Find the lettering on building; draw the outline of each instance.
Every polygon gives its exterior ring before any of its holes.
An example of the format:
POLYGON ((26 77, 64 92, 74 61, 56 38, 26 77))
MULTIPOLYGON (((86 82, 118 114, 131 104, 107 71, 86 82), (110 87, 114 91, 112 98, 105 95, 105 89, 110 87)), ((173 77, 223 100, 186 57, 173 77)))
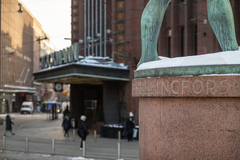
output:
POLYGON ((31 62, 31 58, 25 55, 24 55, 21 53, 17 51, 16 51, 12 48, 8 46, 5 47, 7 48, 5 48, 7 52, 11 53, 15 52, 13 53, 18 57, 23 59, 29 62, 31 62))
POLYGON ((40 57, 40 69, 42 69, 51 68, 52 66, 56 66, 69 63, 78 61, 79 59, 79 45, 80 44, 76 43, 71 46, 71 47, 55 52, 53 52, 48 55, 47 55, 40 57))

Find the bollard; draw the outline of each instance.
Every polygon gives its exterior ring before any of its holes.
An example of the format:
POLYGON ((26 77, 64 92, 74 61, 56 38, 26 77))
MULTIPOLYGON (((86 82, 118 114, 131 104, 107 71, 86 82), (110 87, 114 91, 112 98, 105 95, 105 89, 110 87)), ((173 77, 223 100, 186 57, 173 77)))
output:
POLYGON ((56 154, 55 153, 55 143, 53 138, 52 140, 52 155, 56 154))
POLYGON ((25 151, 27 153, 28 153, 29 143, 28 138, 26 138, 25 151))
POLYGON ((95 143, 97 143, 97 133, 95 129, 94 131, 94 135, 95 143))
POLYGON ((121 131, 118 131, 118 140, 120 144, 121 142, 121 131))
POLYGON ((118 143, 118 159, 121 159, 121 152, 120 143, 118 143))
POLYGON ((72 119, 71 122, 72 120, 73 133, 73 141, 75 141, 75 119, 73 117, 72 119))
POLYGON ((4 136, 3 136, 3 151, 5 150, 5 146, 6 142, 5 144, 6 137, 4 136))
POLYGON ((73 141, 75 141, 75 129, 73 129, 73 141))
POLYGON ((85 141, 83 141, 83 156, 85 159, 86 153, 85 146, 86 148, 85 144, 85 141))

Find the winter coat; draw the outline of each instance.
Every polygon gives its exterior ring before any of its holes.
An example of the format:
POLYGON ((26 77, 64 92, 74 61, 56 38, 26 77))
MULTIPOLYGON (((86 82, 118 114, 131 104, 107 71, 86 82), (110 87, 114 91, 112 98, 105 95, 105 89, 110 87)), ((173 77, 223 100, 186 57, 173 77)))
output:
POLYGON ((70 121, 69 117, 65 117, 63 121, 62 126, 64 130, 64 131, 68 131, 70 127, 70 121))
POLYGON ((63 117, 64 117, 70 113, 68 107, 68 105, 65 110, 63 112, 63 117))
POLYGON ((78 134, 81 138, 86 138, 89 133, 87 129, 87 126, 85 122, 81 120, 79 123, 79 127, 78 134))
POLYGON ((135 123, 134 125, 133 117, 129 117, 127 120, 126 125, 126 129, 128 134, 133 134, 133 128, 135 128, 135 123))
POLYGON ((6 117, 6 130, 10 130, 8 131, 12 130, 12 124, 14 124, 11 120, 10 116, 8 114, 6 117))

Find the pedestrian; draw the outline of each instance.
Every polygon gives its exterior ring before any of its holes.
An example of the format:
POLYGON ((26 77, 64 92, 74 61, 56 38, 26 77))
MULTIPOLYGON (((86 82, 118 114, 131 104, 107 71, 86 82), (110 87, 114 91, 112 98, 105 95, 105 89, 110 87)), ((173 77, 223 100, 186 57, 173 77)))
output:
POLYGON ((128 136, 128 142, 133 141, 133 129, 135 128, 134 119, 133 121, 133 116, 134 116, 132 112, 131 113, 130 111, 129 116, 126 123, 126 129, 128 136))
POLYGON ((80 138, 81 136, 80 150, 82 150, 83 145, 83 141, 86 141, 86 138, 89 133, 87 129, 87 126, 85 122, 87 117, 84 115, 83 114, 80 118, 79 127, 78 134, 80 138))
POLYGON ((64 135, 66 138, 66 134, 68 138, 69 136, 68 132, 70 127, 70 122, 69 115, 67 114, 64 119, 62 125, 63 128, 65 132, 64 135))
POLYGON ((63 113, 63 117, 64 119, 66 115, 69 114, 70 114, 69 108, 67 104, 65 111, 64 109, 63 113))
POLYGON ((14 126, 14 123, 12 122, 9 114, 7 114, 6 119, 6 129, 4 135, 5 137, 8 130, 9 131, 10 131, 12 135, 14 135, 16 134, 12 132, 12 123, 14 126))

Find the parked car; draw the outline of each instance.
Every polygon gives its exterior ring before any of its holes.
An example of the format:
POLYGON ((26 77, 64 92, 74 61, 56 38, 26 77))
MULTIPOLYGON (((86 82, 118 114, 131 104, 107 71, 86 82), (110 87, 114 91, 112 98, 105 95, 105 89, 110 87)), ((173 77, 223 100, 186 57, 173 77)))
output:
POLYGON ((21 110, 20 111, 22 115, 24 113, 33 114, 33 102, 30 102, 26 101, 22 103, 21 110))

